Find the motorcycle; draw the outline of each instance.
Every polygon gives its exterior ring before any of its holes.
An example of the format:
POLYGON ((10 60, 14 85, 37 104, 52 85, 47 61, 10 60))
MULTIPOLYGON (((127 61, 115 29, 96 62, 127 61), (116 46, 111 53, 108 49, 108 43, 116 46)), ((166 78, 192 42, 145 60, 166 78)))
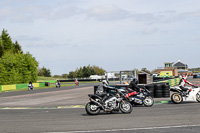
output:
POLYGON ((134 93, 128 92, 129 91, 123 89, 119 89, 119 91, 123 92, 129 100, 129 101, 132 105, 136 105, 140 104, 138 105, 143 105, 147 107, 149 107, 153 106, 154 102, 154 100, 151 95, 151 94, 148 89, 145 88, 145 87, 141 87, 143 88, 136 96, 134 93))
POLYGON ((60 89, 60 83, 56 82, 56 88, 59 87, 60 89))
POLYGON ((28 85, 28 90, 34 90, 33 85, 31 84, 28 85))
POLYGON ((190 91, 188 95, 188 89, 185 89, 183 90, 178 87, 172 87, 171 86, 170 91, 174 92, 176 92, 172 94, 171 97, 171 101, 176 104, 179 104, 183 102, 184 101, 195 101, 200 102, 200 88, 198 87, 199 88, 190 87, 189 90, 190 91))
POLYGON ((95 94, 88 94, 90 102, 87 103, 85 107, 86 112, 90 115, 95 115, 99 114, 102 109, 104 112, 108 112, 112 113, 114 111, 121 111, 123 113, 131 113, 133 109, 132 105, 128 102, 128 100, 122 92, 118 91, 118 89, 114 88, 114 94, 107 94, 108 98, 103 102, 103 98, 95 94))

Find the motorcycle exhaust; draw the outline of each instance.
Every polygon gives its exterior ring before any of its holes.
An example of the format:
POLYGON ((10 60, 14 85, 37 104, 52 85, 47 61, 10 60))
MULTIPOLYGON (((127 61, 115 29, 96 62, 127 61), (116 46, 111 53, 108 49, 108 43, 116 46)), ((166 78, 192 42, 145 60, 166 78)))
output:
POLYGON ((94 102, 94 103, 103 108, 103 105, 91 98, 90 97, 90 101, 94 102))

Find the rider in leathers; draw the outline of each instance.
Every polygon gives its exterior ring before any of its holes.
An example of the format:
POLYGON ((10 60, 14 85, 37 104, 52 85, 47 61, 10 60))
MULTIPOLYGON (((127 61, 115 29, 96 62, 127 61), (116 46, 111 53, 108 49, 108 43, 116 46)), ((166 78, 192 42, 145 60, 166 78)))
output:
POLYGON ((102 96, 102 102, 104 102, 108 96, 110 94, 107 93, 109 89, 113 89, 113 87, 111 87, 108 85, 108 81, 104 80, 103 80, 101 85, 98 86, 96 92, 96 94, 100 96, 101 98, 102 96))
POLYGON ((188 92, 187 96, 190 92, 191 90, 192 89, 185 88, 186 83, 191 86, 196 87, 194 88, 198 88, 198 86, 196 86, 188 81, 187 80, 187 76, 182 76, 182 78, 179 83, 179 87, 183 90, 187 90, 188 92))
POLYGON ((130 93, 128 93, 126 97, 130 96, 131 95, 137 95, 139 91, 140 93, 142 89, 139 87, 138 87, 137 83, 138 85, 138 81, 135 77, 130 83, 127 89, 129 92, 132 92, 130 93))

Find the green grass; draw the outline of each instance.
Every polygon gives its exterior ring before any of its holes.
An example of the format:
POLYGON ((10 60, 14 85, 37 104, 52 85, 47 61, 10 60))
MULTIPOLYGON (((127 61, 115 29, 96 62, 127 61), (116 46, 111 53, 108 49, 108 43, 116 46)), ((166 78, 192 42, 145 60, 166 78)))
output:
POLYGON ((61 78, 50 77, 38 76, 38 80, 57 80, 57 79, 61 80, 61 79, 65 80, 67 79, 61 78))

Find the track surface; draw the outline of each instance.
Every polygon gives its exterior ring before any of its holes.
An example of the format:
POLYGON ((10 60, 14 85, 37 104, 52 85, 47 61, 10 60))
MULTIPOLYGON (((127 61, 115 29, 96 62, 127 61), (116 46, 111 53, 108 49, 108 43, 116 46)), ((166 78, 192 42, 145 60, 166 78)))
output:
POLYGON ((199 133, 200 125, 200 107, 199 103, 185 103, 180 105, 170 104, 158 104, 150 108, 146 107, 135 107, 131 114, 123 114, 119 113, 109 114, 103 112, 99 115, 95 116, 90 116, 86 114, 84 108, 68 109, 44 109, 6 110, 0 110, 0 129, 1 133, 42 133, 47 132, 51 133, 55 132, 59 133, 60 132, 67 133, 71 131, 76 132, 119 132, 130 133, 135 132, 143 133, 148 132, 152 133, 169 132, 194 132, 199 133))
POLYGON ((32 91, 20 91, 16 92, 0 93, 0 107, 30 107, 34 108, 47 107, 68 106, 66 105, 79 105, 86 104, 88 101, 88 94, 92 94, 94 93, 93 86, 97 84, 98 83, 94 84, 86 83, 87 84, 83 84, 80 86, 75 86, 56 88, 40 89, 32 91))
MULTIPOLYGON (((0 109, 0 133, 62 133, 95 132, 99 132, 106 133, 104 132, 127 133, 147 133, 145 132, 154 133, 168 133, 166 132, 181 133, 185 132, 188 133, 199 133, 200 129, 200 103, 191 102, 193 103, 173 104, 157 104, 151 107, 136 106, 131 114, 114 113, 112 114, 102 112, 100 115, 95 116, 91 116, 87 115, 84 108, 49 109, 0 109)), ((85 84, 78 86, 46 89, 30 91, 25 91, 4 93, 0 93, 0 107, 28 107, 37 108, 48 107, 67 106, 65 105, 86 104, 88 100, 87 94, 93 93, 93 84, 85 84)), ((196 82, 196 85, 199 85, 199 78, 191 81, 192 83, 196 82)))

